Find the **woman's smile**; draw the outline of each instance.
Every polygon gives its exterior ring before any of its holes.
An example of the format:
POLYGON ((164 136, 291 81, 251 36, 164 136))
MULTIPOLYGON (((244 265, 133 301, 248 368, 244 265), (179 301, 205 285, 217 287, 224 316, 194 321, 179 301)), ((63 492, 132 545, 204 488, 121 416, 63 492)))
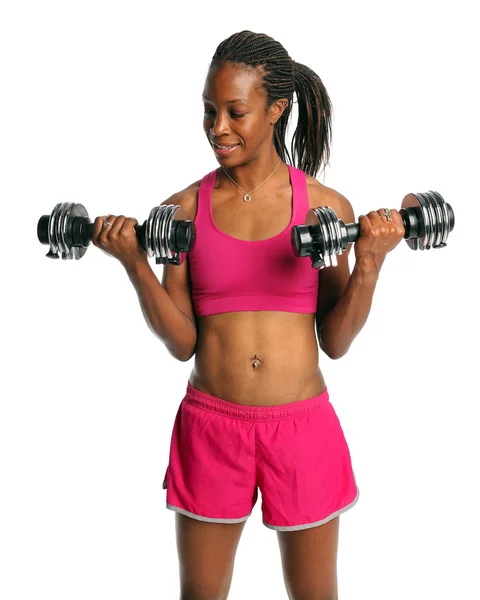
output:
POLYGON ((227 145, 225 146, 212 143, 215 154, 222 157, 229 155, 233 152, 235 151, 235 149, 239 147, 239 144, 233 145, 227 145))

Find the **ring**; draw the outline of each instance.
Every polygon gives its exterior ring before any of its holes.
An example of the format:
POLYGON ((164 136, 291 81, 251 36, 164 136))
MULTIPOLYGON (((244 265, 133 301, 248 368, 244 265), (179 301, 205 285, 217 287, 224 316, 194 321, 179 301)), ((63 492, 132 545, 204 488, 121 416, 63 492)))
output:
POLYGON ((104 219, 103 228, 102 226, 103 230, 108 224, 108 226, 112 226, 111 222, 110 224, 106 219, 104 219))
POLYGON ((391 221, 393 220, 391 214, 390 209, 386 208, 383 210, 385 211, 383 215, 381 216, 385 216, 387 219, 387 221, 391 221))

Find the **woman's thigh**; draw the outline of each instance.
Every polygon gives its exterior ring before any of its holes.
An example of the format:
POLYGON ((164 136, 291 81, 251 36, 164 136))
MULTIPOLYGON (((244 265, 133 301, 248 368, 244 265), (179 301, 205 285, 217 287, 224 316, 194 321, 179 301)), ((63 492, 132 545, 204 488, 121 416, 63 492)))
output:
POLYGON ((242 532, 245 526, 246 521, 238 523, 214 523, 197 520, 176 512, 176 533, 179 564, 181 595, 181 600, 223 600, 227 598, 232 579, 235 555, 242 532))
POLYGON ((296 531, 277 531, 282 561, 283 574, 286 587, 290 600, 336 600, 338 596, 337 581, 337 557, 339 526, 339 516, 322 525, 296 531))

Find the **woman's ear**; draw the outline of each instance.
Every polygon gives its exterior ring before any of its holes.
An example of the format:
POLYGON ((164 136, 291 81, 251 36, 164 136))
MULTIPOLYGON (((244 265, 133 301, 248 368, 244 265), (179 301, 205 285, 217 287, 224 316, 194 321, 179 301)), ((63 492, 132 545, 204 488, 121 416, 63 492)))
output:
POLYGON ((286 107, 288 106, 289 102, 287 99, 281 99, 274 102, 271 108, 272 108, 272 112, 271 123, 272 125, 276 123, 281 117, 286 107))

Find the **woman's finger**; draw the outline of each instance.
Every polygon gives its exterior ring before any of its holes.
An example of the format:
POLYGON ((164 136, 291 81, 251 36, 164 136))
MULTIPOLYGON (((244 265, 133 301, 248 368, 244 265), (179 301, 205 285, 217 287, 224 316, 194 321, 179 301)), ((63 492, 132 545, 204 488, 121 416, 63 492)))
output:
POLYGON ((94 234, 94 240, 95 245, 99 246, 103 245, 108 239, 108 231, 111 227, 115 219, 114 215, 109 214, 109 215, 98 217, 95 219, 94 234))
POLYGON ((110 214, 103 218, 102 228, 99 237, 100 244, 104 244, 108 243, 108 239, 109 237, 110 231, 114 225, 116 218, 116 216, 110 214))
POLYGON ((92 237, 92 244, 98 247, 99 243, 98 239, 102 230, 104 226, 104 222, 107 217, 105 216, 99 216, 95 218, 94 223, 92 237))
POLYGON ((366 231, 370 229, 372 229, 372 223, 367 215, 360 215, 359 217, 359 221, 360 229, 366 231))
POLYGON ((402 235, 402 238, 405 234, 405 228, 402 217, 399 211, 394 209, 391 210, 391 216, 392 214, 393 221, 397 229, 402 235))
MULTIPOLYGON (((126 217, 122 215, 120 215, 115 218, 115 220, 112 224, 112 226, 109 231, 108 236, 109 240, 117 240, 119 236, 119 233, 126 219, 126 217)), ((109 220, 109 222, 113 222, 112 221, 109 220)))
POLYGON ((134 226, 135 227, 138 223, 137 219, 133 218, 125 218, 125 220, 122 225, 120 232, 120 235, 127 235, 131 233, 132 231, 136 234, 134 226))
POLYGON ((390 209, 390 213, 391 219, 386 218, 387 213, 386 213, 385 209, 379 209, 378 213, 382 222, 389 234, 395 235, 395 237, 401 237, 405 234, 405 230, 402 218, 399 212, 395 209, 390 209))
MULTIPOLYGON (((368 214, 370 219, 373 226, 378 232, 383 233, 387 233, 387 228, 385 227, 387 223, 386 219, 382 218, 384 213, 380 213, 379 211, 372 211, 368 214)), ((382 210, 384 209, 379 209, 382 210)))

